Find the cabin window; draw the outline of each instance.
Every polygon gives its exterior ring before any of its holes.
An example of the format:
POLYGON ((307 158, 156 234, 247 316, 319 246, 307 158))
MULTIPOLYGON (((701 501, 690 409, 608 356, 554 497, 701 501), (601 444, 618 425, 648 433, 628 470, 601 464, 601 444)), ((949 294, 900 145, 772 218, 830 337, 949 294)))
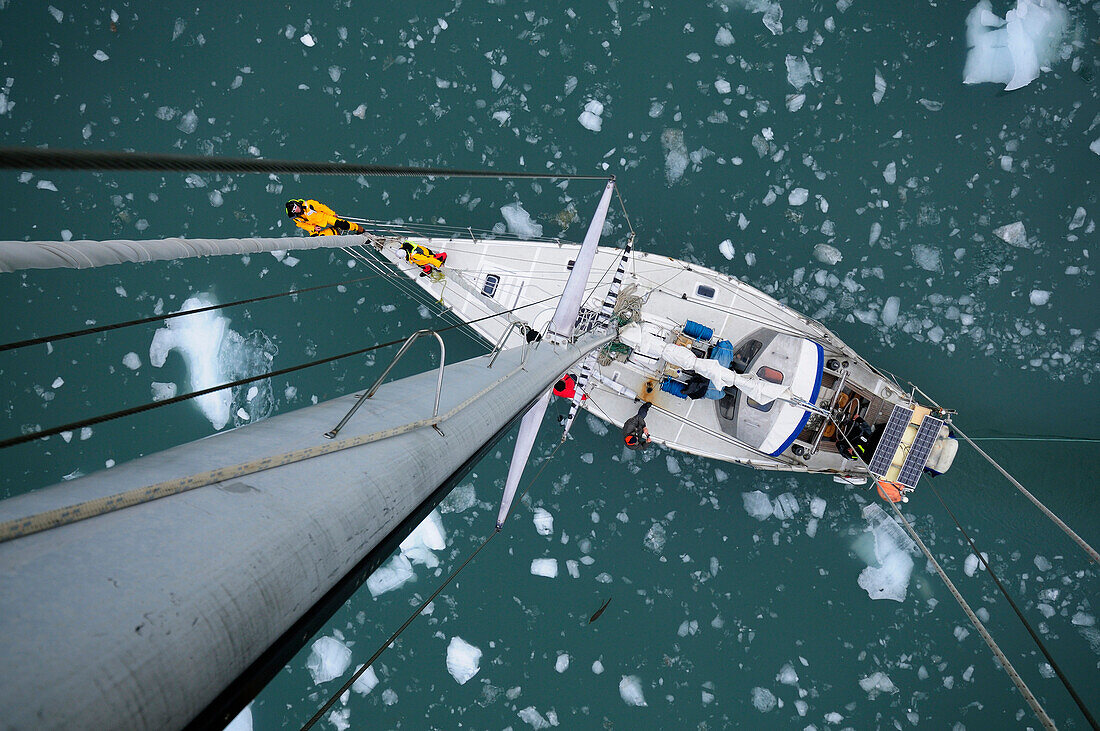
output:
POLYGON ((701 298, 714 299, 716 292, 714 288, 703 284, 697 284, 696 296, 701 298))
POLYGON ((572 271, 575 265, 575 260, 569 260, 567 263, 567 270, 572 271))
POLYGON ((734 354, 730 367, 738 373, 743 373, 747 370, 749 365, 759 352, 762 347, 762 341, 753 339, 743 343, 734 354))
POLYGON ((495 274, 487 274, 485 280, 481 293, 489 298, 493 298, 497 290, 500 279, 500 276, 495 274))
MULTIPOLYGON (((783 373, 776 369, 766 366, 762 366, 757 371, 756 375, 764 380, 780 385, 783 381, 783 373)), ((766 413, 770 411, 775 402, 774 400, 765 404, 760 404, 751 398, 747 398, 747 404, 751 407, 759 411, 766 413)))

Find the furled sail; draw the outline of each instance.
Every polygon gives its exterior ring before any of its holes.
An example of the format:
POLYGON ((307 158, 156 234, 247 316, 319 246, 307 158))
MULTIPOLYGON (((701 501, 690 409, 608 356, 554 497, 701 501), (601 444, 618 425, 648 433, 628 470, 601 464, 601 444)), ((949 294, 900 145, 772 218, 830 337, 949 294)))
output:
MULTIPOLYGON (((583 301, 593 263, 610 204, 615 184, 614 180, 608 180, 595 213, 591 221, 574 265, 552 318, 547 338, 551 342, 561 342, 570 339, 583 301)), ((501 529, 509 513, 516 491, 551 395, 549 390, 523 417, 496 523, 497 530, 501 529)))

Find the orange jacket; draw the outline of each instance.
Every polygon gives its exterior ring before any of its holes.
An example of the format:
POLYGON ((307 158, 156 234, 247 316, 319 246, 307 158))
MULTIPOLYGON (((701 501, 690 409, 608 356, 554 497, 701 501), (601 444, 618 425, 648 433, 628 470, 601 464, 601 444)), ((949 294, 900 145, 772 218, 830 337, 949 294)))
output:
POLYGON ((303 214, 291 218, 296 225, 312 235, 335 235, 342 232, 335 229, 334 225, 338 218, 334 211, 326 205, 315 200, 305 201, 303 214))

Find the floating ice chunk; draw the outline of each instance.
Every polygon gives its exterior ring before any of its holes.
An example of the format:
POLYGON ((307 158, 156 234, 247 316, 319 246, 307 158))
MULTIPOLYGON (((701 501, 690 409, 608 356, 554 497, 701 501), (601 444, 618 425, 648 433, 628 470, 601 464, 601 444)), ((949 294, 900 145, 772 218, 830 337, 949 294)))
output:
POLYGON ((897 176, 896 165, 892 160, 885 168, 883 172, 883 176, 886 183, 891 185, 895 184, 897 176))
POLYGON ((433 551, 444 550, 446 546, 446 534, 442 524, 441 516, 437 510, 433 510, 400 544, 400 550, 412 563, 425 565, 432 569, 439 563, 433 551))
POLYGON ((61 10, 51 5, 49 5, 47 9, 54 18, 58 23, 62 23, 64 19, 64 12, 61 10))
POLYGON ((328 73, 331 80, 335 83, 339 82, 342 75, 342 69, 338 66, 333 65, 328 68, 328 73))
POLYGON ((224 199, 222 193, 216 189, 209 192, 209 200, 212 207, 219 207, 224 204, 224 199))
POLYGON ((559 673, 563 673, 569 667, 570 661, 570 655, 562 653, 557 656, 555 664, 555 670, 559 673))
POLYGON ((525 238, 537 238, 543 235, 543 227, 533 221, 530 215, 518 201, 503 206, 500 210, 505 220, 509 232, 525 238))
POLYGON ((669 184, 674 184, 682 178, 689 163, 688 153, 684 139, 683 131, 678 129, 667 129, 662 132, 661 139, 662 145, 665 151, 665 167, 666 179, 669 184))
POLYGON ((751 692, 752 703, 755 708, 762 713, 767 713, 774 709, 777 704, 777 700, 774 694, 770 690, 760 687, 754 687, 751 692))
POLYGON ((869 235, 868 246, 874 246, 879 241, 882 231, 882 227, 881 223, 876 221, 872 223, 869 235))
POLYGON ((868 695, 872 700, 881 693, 886 693, 890 694, 898 692, 897 688, 892 682, 888 676, 881 672, 875 672, 870 676, 859 681, 860 686, 868 695))
POLYGON ((698 624, 697 620, 684 620, 681 624, 678 629, 677 633, 679 637, 686 637, 690 635, 694 636, 698 631, 698 624))
MULTIPOLYGON (((150 345, 149 356, 151 366, 159 368, 164 365, 169 351, 177 349, 186 362, 192 391, 202 390, 226 382, 219 360, 219 353, 228 328, 228 319, 207 311, 168 320, 167 327, 156 330, 150 345)), ((230 388, 221 390, 198 397, 194 400, 215 429, 221 429, 229 421, 232 398, 230 388)), ((202 308, 215 304, 207 295, 200 295, 186 299, 179 312, 202 308)))
POLYGON ((1096 622, 1095 616, 1088 614, 1084 612, 1078 611, 1071 617, 1071 623, 1076 626, 1085 627, 1091 627, 1095 626, 1096 622))
POLYGON ((917 244, 912 247, 912 252, 915 263, 923 269, 934 272, 941 271, 941 261, 939 251, 929 246, 922 244, 917 244))
POLYGON ((1004 21, 992 12, 992 6, 988 0, 981 0, 971 11, 967 18, 967 41, 969 49, 964 70, 964 84, 986 83, 1004 83, 1006 90, 1013 90, 1026 85, 1037 78, 1041 69, 1049 66, 1059 55, 1061 38, 1068 24, 1069 16, 1064 6, 1054 0, 1018 0, 1016 7, 1008 12, 1004 21))
POLYGON ((350 113, 354 116, 360 119, 365 119, 368 108, 365 104, 360 104, 350 113))
POLYGON ((152 397, 154 401, 159 401, 175 397, 177 393, 178 388, 175 383, 164 383, 155 381, 151 383, 152 397))
POLYGON ((97 50, 93 55, 93 56, 97 61, 104 62, 110 59, 108 54, 101 50, 97 50))
POLYGON ((571 577, 575 579, 579 578, 579 565, 577 561, 572 559, 568 559, 565 563, 568 572, 571 577))
POLYGON ((478 673, 480 660, 482 656, 482 652, 479 648, 468 643, 458 636, 451 637, 447 650, 446 657, 446 666, 448 671, 459 684, 464 684, 478 673))
POLYGON ((666 467, 669 473, 673 475, 679 474, 681 470, 677 459, 671 455, 666 455, 666 467))
POLYGON ((1047 304, 1051 295, 1050 291, 1035 289, 1030 292, 1029 299, 1030 303, 1035 306, 1041 306, 1047 304))
POLYGON ((587 129, 593 132, 600 132, 602 128, 602 118, 586 110, 579 115, 578 120, 580 124, 587 129))
POLYGON ((720 78, 714 82, 714 86, 717 92, 722 95, 729 94, 731 90, 731 86, 729 82, 724 79, 720 78))
POLYGON ((1044 555, 1036 555, 1033 560, 1036 567, 1039 571, 1044 572, 1048 571, 1052 568, 1052 564, 1044 555))
POLYGON ((732 260, 735 254, 734 247, 731 240, 725 239, 719 245, 719 252, 728 260, 732 260))
POLYGON ((662 551, 666 541, 666 532, 663 526, 658 523, 654 523, 647 532, 643 541, 645 548, 659 554, 662 551))
POLYGON ((887 298, 882 310, 881 317, 883 324, 888 327, 892 327, 897 323, 900 307, 900 298, 896 296, 892 296, 887 298))
POLYGON ((758 490, 751 492, 742 494, 744 506, 747 513, 752 517, 761 521, 765 520, 773 515, 773 509, 772 502, 765 493, 758 490))
POLYGON ((536 730, 550 728, 551 724, 542 714, 540 714, 534 706, 529 706, 517 712, 520 719, 536 730))
POLYGON ((810 508, 810 513, 815 518, 822 518, 824 514, 827 505, 826 500, 819 497, 815 497, 811 499, 810 508))
POLYGON ((873 102, 876 106, 881 102, 884 97, 887 87, 886 81, 878 69, 875 69, 874 74, 874 90, 872 96, 873 102))
POLYGON ((382 694, 382 700, 385 705, 390 706, 396 704, 398 701, 398 694, 391 688, 386 688, 382 694))
POLYGON ((734 44, 734 38, 730 30, 724 26, 720 26, 717 32, 714 41, 716 45, 723 47, 727 47, 734 44))
MULTIPOLYGON (((181 117, 177 128, 186 134, 191 134, 196 131, 198 123, 197 114, 194 109, 190 110, 181 117)), ((202 188, 202 185, 197 186, 202 188)))
POLYGON ((780 495, 775 501, 773 507, 773 513, 775 517, 781 520, 787 520, 800 510, 797 500, 793 494, 788 492, 780 495))
POLYGON ((830 265, 835 265, 843 259, 842 254, 839 249, 831 245, 823 243, 818 243, 814 248, 813 253, 816 259, 825 264, 830 265))
POLYGON ((311 34, 307 33, 302 35, 299 39, 301 43, 307 47, 314 47, 316 43, 315 38, 311 34))
POLYGON ((350 664, 351 656, 351 650, 342 642, 333 637, 323 636, 313 643, 306 665, 315 684, 325 683, 341 676, 350 664))
MULTIPOLYGON (((975 572, 978 571, 978 566, 982 563, 978 561, 978 556, 971 553, 963 560, 963 573, 969 576, 974 576, 975 572)), ((984 551, 981 552, 982 561, 989 561, 989 554, 984 551)))
POLYGON ((818 518, 811 518, 807 523, 806 529, 806 533, 808 537, 813 538, 815 537, 818 529, 818 518))
POLYGON ((553 534, 553 515, 541 507, 536 509, 533 516, 533 520, 536 530, 539 535, 547 536, 553 534))
POLYGON ((398 554, 385 564, 376 570, 367 580, 367 586, 373 598, 398 588, 407 582, 415 579, 415 573, 409 560, 404 554, 398 554))
POLYGON ((808 62, 804 56, 796 56, 788 54, 785 60, 787 72, 787 80, 797 91, 801 91, 804 86, 813 82, 813 76, 808 62))
POLYGON ((505 80, 505 76, 501 73, 495 69, 491 69, 491 85, 494 90, 499 90, 501 86, 505 80))
POLYGON ((54 192, 58 192, 56 185, 52 181, 46 180, 38 180, 36 184, 37 189, 44 190, 48 190, 54 192))
POLYGON ((800 110, 806 101, 806 95, 802 93, 797 93, 799 94, 787 95, 786 100, 786 107, 791 112, 796 112, 800 110))
POLYGON ((57 389, 64 385, 65 381, 61 377, 57 377, 52 383, 51 388, 53 389, 57 389))
POLYGON ((1027 247, 1027 234, 1023 222, 1015 222, 998 228, 993 231, 994 235, 1013 246, 1022 247, 1027 247))
POLYGON ((1084 224, 1086 219, 1087 213, 1086 209, 1082 207, 1078 207, 1075 212, 1069 225, 1069 230, 1075 230, 1082 227, 1084 224))
POLYGON ((806 188, 796 187, 789 192, 788 201, 791 206, 800 206, 806 203, 809 196, 809 192, 806 188))
POLYGON ((531 574, 548 578, 555 578, 558 574, 558 563, 556 559, 552 558, 538 558, 532 560, 530 570, 531 574))
POLYGON ((604 666, 600 660, 595 660, 592 664, 591 668, 593 673, 598 675, 604 673, 604 666))
MULTIPOLYGON (((373 666, 371 666, 364 671, 355 681, 350 689, 360 695, 367 695, 378 685, 379 680, 373 666)), ((359 665, 356 669, 356 673, 363 666, 359 665)))
POLYGON ((506 110, 500 110, 492 113, 492 118, 502 127, 506 125, 510 121, 511 113, 506 110))
POLYGON ((943 109, 943 102, 925 98, 921 98, 917 101, 929 111, 937 112, 943 109))
POLYGON ((792 686, 797 685, 799 679, 796 671, 790 663, 786 663, 781 668, 776 677, 777 681, 783 684, 792 686))
POLYGON ((874 558, 878 565, 874 566, 870 565, 861 572, 858 579, 858 585, 867 592, 871 599, 888 599, 900 602, 904 600, 914 563, 910 553, 914 545, 901 527, 876 504, 869 504, 862 513, 869 524, 868 529, 872 532, 874 543, 874 558))
POLYGON ((1095 153, 1095 154, 1100 155, 1100 138, 1098 138, 1090 144, 1089 149, 1095 153))
POLYGON ((647 706, 644 696, 640 678, 634 674, 629 676, 623 676, 619 684, 619 691, 623 700, 627 705, 634 706, 647 706))
POLYGON ((834 711, 825 714, 824 719, 827 723, 835 725, 839 724, 843 721, 844 717, 840 714, 834 711))

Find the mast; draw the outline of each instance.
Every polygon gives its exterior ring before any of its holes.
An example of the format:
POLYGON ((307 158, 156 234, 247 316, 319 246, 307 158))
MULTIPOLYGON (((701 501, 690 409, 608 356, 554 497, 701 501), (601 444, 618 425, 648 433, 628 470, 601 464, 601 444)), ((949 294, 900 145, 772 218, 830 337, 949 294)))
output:
POLYGON ((433 417, 438 378, 433 371, 383 385, 332 441, 323 437, 356 400, 349 395, 128 462, 113 469, 0 502, 0 522, 24 519, 52 510, 224 468, 219 479, 199 487, 0 543, 0 656, 15 660, 0 667, 0 704, 10 727, 125 727, 159 729, 222 726, 237 713, 463 475, 560 374, 609 337, 591 335, 576 343, 544 344, 524 355, 522 347, 502 352, 491 370, 488 355, 448 366, 437 417, 433 417))

